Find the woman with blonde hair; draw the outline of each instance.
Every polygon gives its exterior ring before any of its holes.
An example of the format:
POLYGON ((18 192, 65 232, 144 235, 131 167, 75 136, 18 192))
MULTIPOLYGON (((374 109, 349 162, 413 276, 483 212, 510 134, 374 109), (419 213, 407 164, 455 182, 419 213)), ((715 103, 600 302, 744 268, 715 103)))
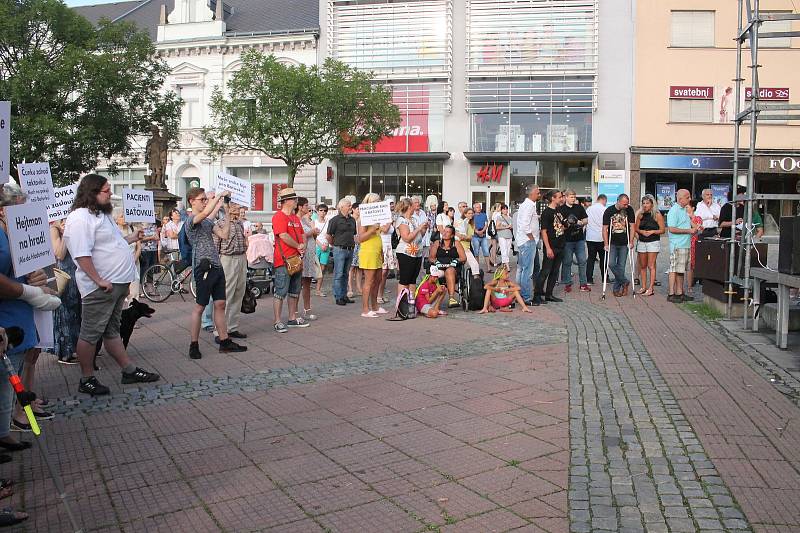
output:
POLYGON ((400 240, 396 248, 396 254, 398 262, 398 295, 404 289, 408 289, 410 293, 414 294, 416 287, 416 281, 421 267, 423 254, 422 240, 428 229, 427 221, 418 225, 414 218, 414 208, 411 200, 404 197, 398 203, 395 210, 399 214, 395 228, 399 235, 400 240))
POLYGON ((650 195, 645 195, 641 201, 641 206, 636 215, 634 227, 634 232, 638 239, 636 250, 638 254, 639 275, 641 287, 638 293, 647 296, 652 296, 654 292, 654 284, 656 280, 656 263, 658 254, 660 250, 660 238, 666 231, 664 219, 660 212, 655 206, 655 199, 650 195), (648 271, 650 276, 648 282, 648 271))
MULTIPOLYGON (((383 243, 381 237, 382 226, 378 225, 362 226, 360 217, 357 222, 357 237, 360 244, 359 255, 359 266, 364 275, 364 281, 362 287, 362 311, 361 316, 365 318, 375 318, 388 312, 383 308, 378 306, 377 299, 383 264, 383 243)), ((375 193, 368 193, 361 204, 380 202, 380 196, 375 193)))

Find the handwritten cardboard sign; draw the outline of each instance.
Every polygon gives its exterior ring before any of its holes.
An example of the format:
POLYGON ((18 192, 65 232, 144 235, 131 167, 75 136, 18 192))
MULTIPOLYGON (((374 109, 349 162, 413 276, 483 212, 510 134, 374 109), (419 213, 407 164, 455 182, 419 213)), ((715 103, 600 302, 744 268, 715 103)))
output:
POLYGON ((54 190, 49 162, 41 163, 19 163, 18 170, 20 186, 28 195, 28 202, 33 203, 40 203, 51 204, 54 200, 54 190))
POLYGON ((215 191, 218 193, 229 191, 231 192, 231 201, 242 206, 249 208, 252 206, 252 198, 251 183, 231 175, 223 173, 218 173, 215 191))
POLYGON ((378 202, 363 204, 359 204, 360 222, 362 226, 379 225, 383 225, 392 222, 392 215, 389 203, 387 200, 382 202, 378 202))
POLYGON ((155 211, 153 193, 154 192, 140 189, 123 189, 122 193, 123 199, 124 218, 127 223, 136 223, 140 222, 151 223, 155 223, 155 211))
POLYGON ((11 249, 12 263, 16 277, 23 276, 32 272, 54 264, 55 258, 52 248, 46 204, 41 202, 37 203, 28 202, 23 204, 4 207, 7 218, 9 244, 11 249))
POLYGON ((48 218, 50 222, 56 221, 67 218, 71 210, 75 197, 78 186, 77 183, 70 186, 55 188, 53 192, 53 202, 48 205, 48 218))

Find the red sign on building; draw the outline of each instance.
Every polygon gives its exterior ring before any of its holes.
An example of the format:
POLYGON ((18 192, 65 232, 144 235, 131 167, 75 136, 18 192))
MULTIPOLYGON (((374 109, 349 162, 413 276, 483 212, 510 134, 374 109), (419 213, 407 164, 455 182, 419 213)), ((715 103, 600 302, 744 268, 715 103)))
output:
MULTIPOLYGON (((759 87, 759 99, 766 101, 790 101, 790 88, 775 88, 759 87)), ((745 87, 745 96, 746 100, 750 100, 752 97, 752 87, 745 87)))
POLYGON ((478 180, 482 183, 493 182, 501 182, 504 166, 503 164, 493 164, 491 165, 487 164, 480 168, 476 175, 478 180))
POLYGON ((688 99, 709 100, 713 100, 714 96, 714 88, 711 86, 670 86, 670 99, 688 99))
MULTIPOLYGON (((372 151, 378 153, 402 152, 416 153, 429 151, 429 91, 426 87, 409 89, 397 87, 392 90, 392 102, 400 108, 401 116, 401 125, 393 131, 391 136, 385 137, 377 143, 372 151)), ((353 150, 346 150, 347 153, 361 153, 370 151, 365 147, 353 150)))

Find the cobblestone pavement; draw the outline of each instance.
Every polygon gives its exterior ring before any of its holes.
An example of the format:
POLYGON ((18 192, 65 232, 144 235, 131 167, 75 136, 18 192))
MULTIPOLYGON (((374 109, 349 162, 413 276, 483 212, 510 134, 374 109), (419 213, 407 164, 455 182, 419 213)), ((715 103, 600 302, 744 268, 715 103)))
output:
MULTIPOLYGON (((314 303, 320 318, 311 328, 277 335, 268 328, 269 299, 262 299, 257 313, 243 318, 250 351, 235 356, 218 354, 207 333, 200 342, 205 358, 193 362, 185 356, 187 303, 158 304, 156 316, 134 332, 130 350, 135 359, 165 377, 160 384, 120 387, 118 371, 103 357, 100 377, 114 392, 106 399, 76 398, 77 368, 58 365, 44 355, 36 368, 41 390, 54 399, 61 416, 43 426, 50 450, 87 532, 312 531, 524 531, 558 533, 570 531, 746 531, 786 533, 800 530, 799 409, 765 378, 753 371, 725 340, 663 297, 599 301, 599 292, 567 295, 567 303, 536 308, 533 315, 453 313, 445 319, 398 322, 361 319, 354 307, 338 308, 329 301, 314 303)), ((18 481, 8 505, 25 508, 33 517, 16 531, 69 531, 66 517, 41 457, 33 450, 15 454, 14 461, 0 466, 0 475, 18 481)))
POLYGON ((747 531, 749 527, 647 351, 625 316, 585 303, 566 306, 570 343, 570 427, 571 457, 569 493, 571 530, 575 532, 600 531, 747 531))

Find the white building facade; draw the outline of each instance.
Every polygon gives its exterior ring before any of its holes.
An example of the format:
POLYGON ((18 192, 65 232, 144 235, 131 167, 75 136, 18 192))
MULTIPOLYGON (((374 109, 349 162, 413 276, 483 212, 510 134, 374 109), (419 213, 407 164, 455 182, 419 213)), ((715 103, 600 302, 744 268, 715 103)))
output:
MULTIPOLYGON (((275 197, 278 190, 286 186, 289 171, 283 162, 269 158, 258 152, 236 152, 215 156, 210 153, 201 136, 202 127, 211 122, 210 99, 216 87, 224 87, 239 68, 241 55, 248 50, 254 49, 274 56, 280 61, 290 64, 315 64, 317 60, 317 0, 264 0, 258 1, 236 0, 219 4, 205 0, 174 0, 166 3, 162 13, 160 5, 146 1, 125 2, 76 8, 92 21, 103 17, 115 20, 131 20, 152 34, 158 52, 172 69, 163 89, 175 91, 183 100, 178 149, 169 150, 166 173, 168 190, 183 199, 189 187, 198 186, 213 188, 215 177, 220 170, 252 181, 254 194, 253 206, 248 216, 252 220, 268 221, 276 208, 275 197), (286 14, 286 6, 292 6, 293 11, 286 14)), ((144 188, 147 167, 143 164, 136 167, 124 168, 116 175, 109 175, 115 193, 119 194, 124 187, 144 188)), ((311 168, 302 170, 296 175, 295 186, 299 193, 313 199, 317 198, 315 170, 311 168)), ((139 142, 143 150, 145 138, 139 142)), ((104 172, 103 165, 97 170, 104 172)))
POLYGON ((392 195, 434 194, 452 204, 458 201, 514 204, 524 199, 524 186, 536 182, 542 189, 573 188, 580 197, 629 188, 629 150, 632 138, 633 72, 633 2, 615 0, 559 0, 320 0, 320 61, 326 55, 375 73, 375 79, 390 84, 404 121, 393 137, 379 144, 374 153, 352 154, 342 161, 328 162, 317 171, 319 196, 338 198, 350 193, 360 197, 370 191, 392 195))

